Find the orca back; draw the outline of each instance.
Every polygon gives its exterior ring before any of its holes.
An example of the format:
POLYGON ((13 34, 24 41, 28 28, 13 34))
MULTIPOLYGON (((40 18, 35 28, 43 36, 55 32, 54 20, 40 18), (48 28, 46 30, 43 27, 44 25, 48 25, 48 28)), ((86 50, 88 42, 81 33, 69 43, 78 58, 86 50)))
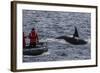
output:
POLYGON ((79 35, 76 27, 75 26, 75 31, 73 35, 73 38, 79 38, 79 35))

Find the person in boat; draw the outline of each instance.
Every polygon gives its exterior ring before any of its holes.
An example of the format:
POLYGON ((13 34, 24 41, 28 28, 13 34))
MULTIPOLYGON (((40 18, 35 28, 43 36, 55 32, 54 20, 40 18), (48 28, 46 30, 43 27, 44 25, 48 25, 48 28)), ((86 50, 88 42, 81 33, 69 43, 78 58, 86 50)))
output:
POLYGON ((25 33, 23 31, 23 48, 27 47, 26 46, 26 42, 25 40, 26 36, 25 38, 25 33))
POLYGON ((30 34, 29 33, 30 43, 30 47, 34 47, 32 48, 36 47, 36 46, 39 41, 37 33, 33 27, 30 34))

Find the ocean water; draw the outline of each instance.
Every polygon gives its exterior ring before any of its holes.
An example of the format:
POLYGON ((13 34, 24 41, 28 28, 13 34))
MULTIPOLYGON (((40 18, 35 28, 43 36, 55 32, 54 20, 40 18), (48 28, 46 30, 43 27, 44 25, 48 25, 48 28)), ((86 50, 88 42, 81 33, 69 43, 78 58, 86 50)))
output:
MULTIPOLYGON (((52 61, 69 60, 84 60, 91 59, 91 14, 89 13, 70 12, 53 11, 47 11, 31 10, 23 10, 23 32, 25 32, 26 37, 30 32, 33 27, 34 27, 37 33, 38 33, 40 43, 41 42, 45 42, 47 43, 46 48, 48 48, 48 50, 47 52, 37 56, 24 55, 23 58, 23 62, 41 62, 52 61), (64 41, 65 40, 59 40, 55 39, 56 37, 63 36, 72 36, 74 32, 75 31, 74 26, 77 27, 77 28, 79 35, 80 38, 86 40, 88 43, 84 45, 73 45, 69 43, 64 41)), ((28 44, 29 44, 29 40, 27 37, 26 42, 28 44)))

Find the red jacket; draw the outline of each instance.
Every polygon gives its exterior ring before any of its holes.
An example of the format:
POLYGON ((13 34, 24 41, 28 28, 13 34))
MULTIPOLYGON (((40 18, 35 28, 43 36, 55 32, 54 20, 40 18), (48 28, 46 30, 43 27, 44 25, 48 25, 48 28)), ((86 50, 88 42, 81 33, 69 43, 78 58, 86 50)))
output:
POLYGON ((35 31, 31 31, 30 35, 29 33, 30 43, 37 43, 38 41, 38 36, 36 32, 35 31))

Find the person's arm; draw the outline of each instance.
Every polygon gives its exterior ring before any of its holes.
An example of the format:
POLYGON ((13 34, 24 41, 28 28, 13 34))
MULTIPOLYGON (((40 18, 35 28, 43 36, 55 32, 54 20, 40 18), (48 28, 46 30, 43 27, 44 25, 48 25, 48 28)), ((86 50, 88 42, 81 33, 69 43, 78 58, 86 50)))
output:
POLYGON ((30 32, 28 37, 31 38, 31 34, 30 32))
POLYGON ((25 34, 24 37, 25 38, 26 38, 25 34))
POLYGON ((38 44, 39 40, 37 33, 36 32, 36 37, 37 42, 38 44))

